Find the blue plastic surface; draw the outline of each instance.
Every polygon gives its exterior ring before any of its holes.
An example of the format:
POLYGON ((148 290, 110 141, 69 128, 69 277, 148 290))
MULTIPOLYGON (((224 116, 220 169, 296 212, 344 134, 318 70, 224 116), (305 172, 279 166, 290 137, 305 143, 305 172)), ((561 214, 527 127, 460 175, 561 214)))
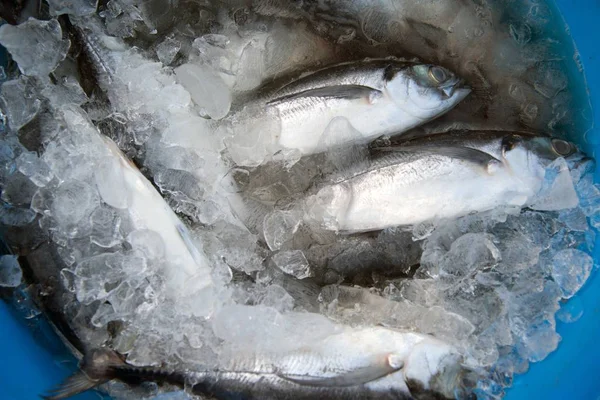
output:
MULTIPOLYGON (((584 314, 577 322, 570 324, 558 323, 558 332, 563 338, 557 350, 541 363, 534 363, 526 374, 515 378, 514 387, 507 392, 507 400, 536 399, 600 399, 600 316, 600 273, 596 271, 578 296, 584 305, 584 314)), ((6 304, 0 300, 0 359, 2 363, 0 370, 0 398, 8 400, 38 399, 39 394, 52 387, 70 373, 74 365, 73 360, 60 345, 57 337, 52 337, 48 326, 43 324, 34 331, 22 320, 16 317, 6 304)), ((600 49, 598 27, 600 20, 600 0, 557 0, 557 4, 569 26, 583 63, 592 100, 595 121, 600 121, 600 49)), ((599 160, 600 152, 600 129, 596 127, 588 133, 586 150, 599 160)), ((89 393, 73 398, 77 400, 99 399, 99 395, 89 393)), ((600 259, 600 243, 597 243, 594 257, 597 263, 600 259)))
MULTIPOLYGON (((600 316, 600 271, 595 270, 591 278, 577 296, 584 306, 584 314, 579 320, 572 324, 557 323, 557 331, 563 337, 558 349, 541 362, 531 364, 530 369, 526 374, 516 377, 513 388, 508 389, 506 400, 555 399, 575 399, 596 400, 600 399, 600 316)), ((586 151, 593 154, 598 162, 600 158, 600 77, 600 50, 598 28, 600 21, 600 0, 557 0, 556 2, 567 24, 581 57, 589 89, 596 126, 586 136, 587 142, 586 151)), ((594 258, 597 265, 600 260, 600 243, 596 240, 594 258)), ((598 167, 596 172, 597 182, 600 176, 598 167)))

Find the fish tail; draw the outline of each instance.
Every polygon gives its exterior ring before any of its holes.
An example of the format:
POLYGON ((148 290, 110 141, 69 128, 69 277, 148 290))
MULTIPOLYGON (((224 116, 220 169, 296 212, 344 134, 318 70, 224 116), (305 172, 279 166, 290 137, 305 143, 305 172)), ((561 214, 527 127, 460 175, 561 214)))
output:
POLYGON ((106 348, 94 350, 86 354, 80 364, 80 371, 67 378, 64 382, 40 397, 46 400, 56 400, 65 399, 87 391, 111 380, 116 379, 132 384, 137 384, 147 381, 152 381, 168 383, 184 387, 186 378, 185 374, 165 369, 150 367, 139 367, 128 364, 124 361, 123 357, 114 351, 106 348))
POLYGON ((83 357, 80 366, 80 370, 67 378, 59 385, 40 397, 46 400, 56 400, 68 398, 94 388, 99 385, 109 381, 115 377, 115 369, 126 364, 123 360, 116 352, 106 348, 92 350, 83 357))

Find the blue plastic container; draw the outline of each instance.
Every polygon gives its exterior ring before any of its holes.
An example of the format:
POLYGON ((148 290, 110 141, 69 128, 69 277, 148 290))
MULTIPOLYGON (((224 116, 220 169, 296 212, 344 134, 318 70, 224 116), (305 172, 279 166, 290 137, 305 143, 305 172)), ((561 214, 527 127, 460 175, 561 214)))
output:
MULTIPOLYGON (((600 399, 600 314, 600 274, 596 271, 577 297, 584 305, 584 314, 577 322, 570 324, 558 323, 558 332, 563 338, 557 350, 541 363, 533 363, 526 374, 516 377, 513 388, 509 389, 506 398, 510 400, 531 399, 600 399)), ((38 321, 31 323, 16 316, 9 306, 0 300, 0 382, 1 398, 5 400, 20 400, 39 399, 39 394, 52 387, 72 372, 75 366, 74 360, 62 345, 47 323, 38 321)), ((591 97, 595 121, 600 121, 600 50, 598 28, 600 21, 600 0, 557 0, 557 4, 568 26, 581 56, 591 97)), ((596 127, 587 134, 584 149, 600 161, 600 128, 596 127)), ((73 398, 77 400, 99 400, 99 395, 92 393, 86 393, 73 398)), ((600 262, 600 239, 596 244, 595 261, 600 262)), ((586 115, 581 118, 593 118, 586 115)), ((600 177, 598 169, 595 174, 600 177)))

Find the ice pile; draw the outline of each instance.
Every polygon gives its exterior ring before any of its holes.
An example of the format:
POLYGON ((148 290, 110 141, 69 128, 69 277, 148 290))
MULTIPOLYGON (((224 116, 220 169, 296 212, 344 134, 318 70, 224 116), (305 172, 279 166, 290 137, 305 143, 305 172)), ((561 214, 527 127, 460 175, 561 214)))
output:
MULTIPOLYGON (((534 38, 535 18, 550 12, 538 2, 523 21, 494 27, 498 10, 484 2, 474 10, 454 2, 408 2, 404 4, 324 1, 316 13, 308 3, 254 2, 252 6, 218 10, 207 2, 188 2, 184 8, 158 2, 108 1, 101 20, 91 15, 98 2, 50 0, 51 14, 69 13, 75 26, 83 31, 103 62, 95 72, 101 90, 86 94, 74 78, 65 74, 69 43, 56 20, 30 20, 20 26, 0 28, 0 42, 7 47, 24 75, 3 83, 0 93, 4 121, 0 146, 1 224, 26 228, 38 224, 48 235, 62 264, 56 274, 74 299, 64 308, 73 325, 90 325, 95 334, 82 338, 92 346, 107 344, 138 365, 196 365, 217 368, 226 352, 252 348, 278 349, 308 343, 337 329, 329 319, 357 326, 380 324, 432 334, 459 345, 472 369, 489 371, 489 378, 479 382, 478 395, 498 396, 514 376, 555 349, 560 339, 555 330, 555 318, 574 322, 583 311, 574 298, 557 313, 561 300, 573 297, 594 269, 589 253, 595 239, 591 227, 600 227, 600 189, 593 184, 590 163, 567 166, 562 158, 548 168, 543 194, 530 210, 509 210, 417 226, 411 231, 391 229, 367 236, 348 237, 307 229, 292 206, 294 194, 309 189, 319 175, 344 168, 363 155, 353 149, 300 159, 299 154, 277 154, 270 145, 279 123, 277 115, 253 124, 256 107, 243 107, 251 91, 267 81, 299 70, 358 57, 391 56, 400 47, 429 60, 441 60, 483 89, 451 114, 457 124, 482 114, 498 122, 553 129, 571 124, 566 80, 559 61, 548 62, 538 75, 524 73, 554 55, 550 38, 534 38), (99 134, 110 136, 152 179, 164 197, 130 189, 137 176, 99 134), (429 43, 442 43, 443 55, 429 43), (489 96, 496 85, 500 94, 489 96), (419 17, 398 20, 398 15, 419 17), (169 213, 168 204, 181 218, 169 213), (241 199, 241 188, 250 199, 241 199)), ((22 280, 12 258, 1 258, 0 286, 16 286, 22 280)), ((108 389, 119 397, 139 398, 160 393, 154 385, 145 385, 137 395, 121 384, 111 382, 108 389)), ((331 122, 331 132, 347 130, 344 119, 331 122)))
POLYGON ((592 182, 592 162, 575 161, 570 174, 547 182, 547 186, 564 185, 553 200, 570 206, 554 212, 527 210, 511 215, 474 215, 439 224, 432 229, 422 243, 423 251, 418 269, 413 278, 388 281, 381 290, 332 285, 324 288, 320 294, 321 310, 335 320, 358 325, 382 323, 389 326, 429 333, 454 343, 463 350, 467 364, 474 368, 488 368, 490 377, 479 382, 476 391, 484 398, 502 395, 504 387, 511 385, 513 374, 526 372, 530 362, 541 361, 559 345, 560 337, 556 332, 556 318, 572 323, 583 313, 575 304, 573 312, 567 309, 556 314, 562 302, 570 298, 581 289, 595 266, 590 255, 596 235, 588 224, 600 210, 599 187, 592 182), (578 207, 561 194, 574 184, 579 201, 578 207))

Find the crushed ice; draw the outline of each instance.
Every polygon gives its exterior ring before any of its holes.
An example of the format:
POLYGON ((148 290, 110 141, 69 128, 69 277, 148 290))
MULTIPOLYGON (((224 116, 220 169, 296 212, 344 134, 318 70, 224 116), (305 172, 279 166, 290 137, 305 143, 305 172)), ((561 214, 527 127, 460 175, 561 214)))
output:
MULTIPOLYGON (((181 24, 176 35, 163 37, 150 51, 130 48, 120 39, 161 33, 165 22, 147 6, 136 8, 126 0, 109 2, 103 15, 109 36, 100 35, 109 63, 99 81, 110 103, 108 110, 96 109, 79 84, 69 77, 52 82, 46 78, 65 60, 69 45, 56 18, 45 21, 31 19, 16 27, 5 25, 0 29, 0 42, 8 49, 23 75, 2 83, 0 105, 8 123, 0 147, 2 190, 1 222, 8 226, 39 225, 51 239, 65 266, 60 275, 100 334, 86 338, 98 345, 107 340, 134 365, 187 364, 218 366, 220 353, 251 347, 281 348, 309 343, 338 329, 334 322, 357 326, 378 324, 432 334, 459 346, 471 367, 493 369, 495 375, 479 382, 479 394, 498 395, 514 374, 526 371, 529 363, 543 360, 560 342, 555 320, 574 322, 586 311, 575 296, 595 268, 590 254, 600 222, 600 186, 594 184, 590 161, 569 165, 561 158, 547 168, 543 187, 536 202, 527 210, 467 216, 454 221, 427 222, 408 232, 390 229, 369 238, 340 238, 327 232, 313 231, 293 207, 261 208, 239 197, 239 186, 254 187, 255 198, 279 201, 304 188, 323 171, 309 169, 295 154, 280 157, 266 132, 278 132, 278 116, 265 118, 260 125, 248 117, 259 111, 249 106, 232 114, 235 96, 258 87, 264 79, 318 62, 329 63, 333 45, 302 25, 295 30, 278 21, 266 25, 245 14, 222 18, 220 33, 195 35, 193 26, 181 24), (107 152, 93 123, 116 133, 115 141, 150 174, 170 207, 193 228, 186 237, 199 252, 193 256, 206 274, 178 275, 183 261, 159 225, 146 226, 133 209, 136 194, 128 190, 120 160, 107 152), (40 121, 44 151, 39 154, 18 142, 16 134, 33 121, 40 121), (398 277, 371 270, 379 263, 399 268, 398 277), (339 283, 349 276, 357 283, 375 284, 371 289, 339 283), (276 162, 283 175, 272 175, 265 161, 276 162), (109 339, 106 330, 120 321, 120 330, 109 339), (233 170, 233 164, 259 168, 233 170), (251 225, 245 217, 259 215, 251 225)), ((513 83, 508 95, 518 104, 515 118, 533 125, 542 119, 542 100, 531 101, 533 91, 547 100, 559 96, 568 79, 550 63, 528 86, 522 82, 513 83)), ((359 34, 352 27, 338 33, 325 24, 318 28, 342 43, 362 34, 372 43, 385 43, 390 33, 402 34, 403 24, 390 24, 386 33, 380 23, 386 11, 368 10, 362 14, 359 34)), ((462 35, 448 46, 457 49, 472 40, 489 40, 488 15, 475 20, 464 10, 449 27, 462 35)), ((510 25, 509 42, 498 44, 504 55, 532 45, 532 21, 510 25)), ((97 1, 49 1, 51 15, 66 13, 82 18, 95 12, 97 1)), ((14 255, 0 258, 0 287, 17 287, 23 278, 14 255)), ((342 149, 315 161, 334 171, 363 156, 357 149, 342 149)), ((416 5, 400 11, 421 14, 425 28, 440 11, 416 5)), ((208 9, 201 9, 199 26, 217 19, 208 9)), ((155 399, 185 399, 187 395, 177 392, 160 394, 155 399)), ((127 387, 109 384, 112 394, 127 396, 127 387)), ((341 119, 332 122, 329 131, 349 129, 341 119)), ((521 71, 509 66, 513 80, 521 71)), ((564 118, 558 110, 551 121, 564 118)), ((485 112, 503 113, 493 106, 485 112)), ((503 55, 493 65, 503 65, 503 55)))

